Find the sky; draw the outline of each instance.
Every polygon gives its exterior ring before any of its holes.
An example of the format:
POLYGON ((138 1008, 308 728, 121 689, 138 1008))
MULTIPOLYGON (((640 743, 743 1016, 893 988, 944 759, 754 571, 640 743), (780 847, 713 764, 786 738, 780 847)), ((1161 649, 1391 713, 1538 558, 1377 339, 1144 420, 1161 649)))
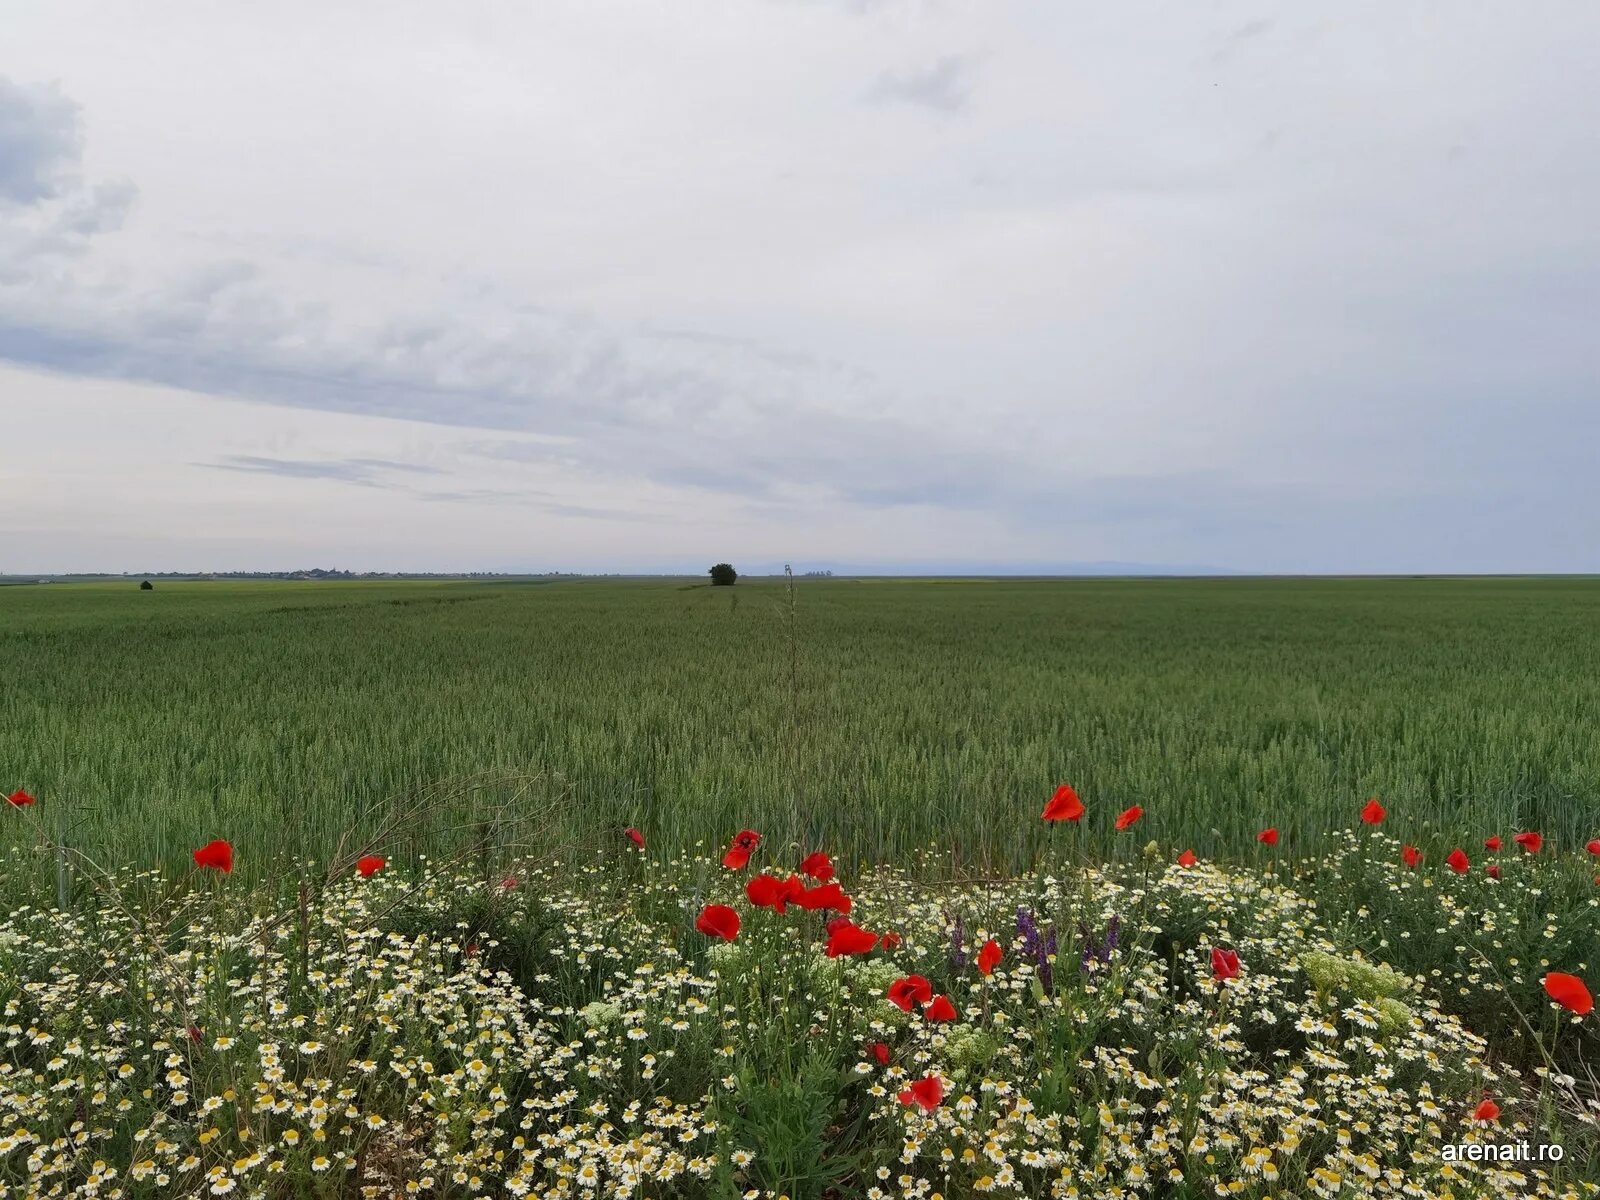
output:
POLYGON ((220 5, 10 2, 0 43, 0 573, 241 569, 699 571, 712 562, 805 568, 1056 570, 1106 563, 1272 573, 1600 571, 1600 7, 1590 3, 1101 4, 934 0, 723 0, 220 5))

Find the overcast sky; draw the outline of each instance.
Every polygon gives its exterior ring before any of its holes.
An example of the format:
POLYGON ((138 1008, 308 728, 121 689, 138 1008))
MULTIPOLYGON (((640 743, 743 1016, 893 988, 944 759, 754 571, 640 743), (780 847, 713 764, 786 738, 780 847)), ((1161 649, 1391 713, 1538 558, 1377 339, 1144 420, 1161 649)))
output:
POLYGON ((1592 3, 1004 3, 999 0, 674 0, 670 3, 13 3, 0 36, 0 571, 345 567, 355 569, 698 569, 709 563, 1053 565, 1110 561, 1267 571, 1600 571, 1600 6, 1592 3))

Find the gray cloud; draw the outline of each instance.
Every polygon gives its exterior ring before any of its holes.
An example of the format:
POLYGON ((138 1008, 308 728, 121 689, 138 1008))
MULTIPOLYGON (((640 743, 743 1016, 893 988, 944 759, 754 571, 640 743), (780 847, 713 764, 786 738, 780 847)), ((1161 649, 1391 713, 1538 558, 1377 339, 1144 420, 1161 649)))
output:
POLYGON ((53 86, 24 87, 0 75, 0 202, 27 205, 55 197, 74 174, 83 147, 78 106, 53 86))
MULTIPOLYGON (((764 499, 800 487, 872 506, 930 503, 961 507, 993 501, 1006 469, 991 452, 961 447, 899 418, 873 414, 884 403, 871 373, 838 361, 773 349, 749 339, 678 330, 629 332, 535 307, 513 314, 497 310, 492 333, 458 321, 412 316, 371 327, 356 339, 332 330, 328 314, 287 312, 258 266, 238 260, 212 264, 159 291, 103 296, 104 318, 78 330, 0 319, 0 357, 73 373, 144 381, 280 405, 409 419, 457 427, 548 435, 546 440, 478 441, 468 449, 483 456, 764 499), (853 412, 807 409, 809 393, 852 398, 853 412)), ((224 469, 394 487, 367 461, 318 462, 238 456, 212 465, 224 469)))
POLYGON ((959 54, 948 54, 925 66, 899 71, 886 72, 879 76, 866 93, 868 100, 877 103, 905 103, 926 108, 945 115, 958 113, 967 107, 971 98, 973 65, 972 59, 959 54))
POLYGON ((425 502, 451 504, 512 505, 551 515, 579 519, 654 523, 668 519, 660 513, 568 503, 540 489, 480 487, 453 489, 414 484, 414 476, 443 476, 443 470, 427 465, 377 458, 355 457, 333 460, 288 459, 254 455, 230 455, 218 461, 194 464, 210 469, 276 476, 294 480, 325 480, 363 487, 402 491, 425 502))
POLYGON ((430 475, 439 473, 438 469, 422 465, 370 458, 352 458, 325 461, 285 459, 251 455, 229 455, 221 461, 198 464, 213 469, 275 475, 294 479, 313 480, 330 480, 371 487, 402 487, 407 485, 387 477, 393 473, 430 475))
POLYGON ((26 287, 60 270, 61 261, 83 254, 93 237, 119 228, 130 212, 137 194, 132 184, 120 179, 87 184, 80 172, 84 138, 79 106, 54 86, 24 86, 0 75, 0 287, 26 287))

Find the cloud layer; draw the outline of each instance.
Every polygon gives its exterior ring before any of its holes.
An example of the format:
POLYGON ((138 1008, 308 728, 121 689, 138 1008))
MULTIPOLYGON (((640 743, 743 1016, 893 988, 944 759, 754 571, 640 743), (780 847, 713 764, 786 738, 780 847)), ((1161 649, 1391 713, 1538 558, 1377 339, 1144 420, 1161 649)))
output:
MULTIPOLYGON (((501 558, 573 552, 606 527, 594 567, 695 552, 710 528, 761 558, 1199 562, 1255 570, 1592 570, 1600 494, 1586 447, 1599 431, 1592 315, 1600 298, 1600 170, 1582 114, 1600 50, 1600 15, 1580 4, 1431 16, 1358 3, 1331 17, 1226 6, 1178 13, 1072 6, 772 3, 624 13, 574 3, 488 17, 417 7, 234 11, 174 7, 150 16, 53 6, 22 15, 0 60, 0 358, 14 366, 0 412, 40 453, 0 481, 0 495, 54 504, 79 426, 39 410, 36 394, 131 406, 175 388, 223 416, 204 447, 129 446, 198 498, 222 487, 333 488, 323 507, 417 513, 441 562, 465 543, 454 525, 494 508, 523 540, 501 558), (395 428, 411 430, 413 458, 387 451, 395 428)), ((253 554, 368 549, 252 517, 239 531, 253 554)), ((44 516, 56 564, 89 567, 98 543, 68 527, 68 507, 44 516)), ((36 546, 0 520, 0 554, 36 546)))

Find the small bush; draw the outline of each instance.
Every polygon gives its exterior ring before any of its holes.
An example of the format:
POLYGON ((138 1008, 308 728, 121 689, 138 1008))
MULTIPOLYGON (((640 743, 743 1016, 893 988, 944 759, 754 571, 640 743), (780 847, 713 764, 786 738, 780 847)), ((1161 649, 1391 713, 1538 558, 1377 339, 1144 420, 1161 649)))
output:
POLYGON ((728 563, 719 563, 710 568, 709 572, 712 584, 716 586, 731 586, 736 582, 737 573, 734 567, 728 563))

